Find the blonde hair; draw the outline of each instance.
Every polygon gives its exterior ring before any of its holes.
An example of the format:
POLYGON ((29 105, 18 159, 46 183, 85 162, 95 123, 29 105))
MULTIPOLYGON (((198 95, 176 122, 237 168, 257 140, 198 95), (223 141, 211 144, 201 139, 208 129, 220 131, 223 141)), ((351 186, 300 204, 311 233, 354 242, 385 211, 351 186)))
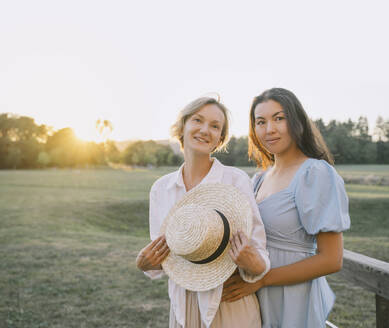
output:
POLYGON ((222 130, 219 144, 217 146, 213 151, 221 151, 225 150, 229 139, 229 128, 230 114, 228 109, 218 100, 214 98, 208 97, 200 97, 191 102, 187 105, 180 111, 176 120, 174 124, 170 127, 171 136, 179 141, 182 150, 184 146, 183 134, 184 126, 187 120, 193 115, 202 109, 204 106, 212 104, 216 105, 224 114, 225 120, 222 130))

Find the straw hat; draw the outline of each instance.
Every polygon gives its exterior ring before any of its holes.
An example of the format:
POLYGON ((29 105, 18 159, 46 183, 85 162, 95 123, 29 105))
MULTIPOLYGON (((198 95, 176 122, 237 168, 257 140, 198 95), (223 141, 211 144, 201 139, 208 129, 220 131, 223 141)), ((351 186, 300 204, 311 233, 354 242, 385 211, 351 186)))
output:
POLYGON ((216 287, 228 279, 237 267, 228 253, 230 247, 229 238, 239 230, 244 232, 250 239, 252 227, 252 211, 247 196, 234 186, 221 184, 204 184, 194 188, 185 195, 170 211, 163 223, 161 229, 161 234, 165 234, 167 243, 171 251, 162 264, 163 269, 171 279, 184 288, 193 291, 205 291, 216 287))

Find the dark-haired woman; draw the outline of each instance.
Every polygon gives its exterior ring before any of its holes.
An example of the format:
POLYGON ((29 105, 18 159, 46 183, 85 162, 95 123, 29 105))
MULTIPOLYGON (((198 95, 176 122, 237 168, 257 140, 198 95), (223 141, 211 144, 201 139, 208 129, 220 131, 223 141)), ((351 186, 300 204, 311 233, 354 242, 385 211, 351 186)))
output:
POLYGON ((348 200, 342 179, 332 166, 333 162, 321 135, 311 122, 298 99, 292 92, 279 88, 273 88, 264 92, 253 100, 250 113, 249 155, 256 160, 258 166, 264 168, 263 172, 254 176, 254 190, 258 207, 265 226, 268 250, 272 268, 261 281, 251 284, 243 281, 236 275, 226 281, 222 300, 234 301, 256 290, 260 302, 263 328, 285 328, 296 327, 300 328, 325 327, 325 321, 333 305, 335 297, 324 276, 340 270, 342 265, 343 248, 342 231, 349 228, 348 200))

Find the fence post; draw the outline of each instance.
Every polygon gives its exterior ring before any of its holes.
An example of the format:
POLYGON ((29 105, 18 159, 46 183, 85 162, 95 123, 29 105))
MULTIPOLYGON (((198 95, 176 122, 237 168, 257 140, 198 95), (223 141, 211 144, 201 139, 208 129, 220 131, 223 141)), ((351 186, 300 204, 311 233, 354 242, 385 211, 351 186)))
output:
POLYGON ((389 300, 384 298, 376 293, 376 327, 379 328, 389 328, 389 300))

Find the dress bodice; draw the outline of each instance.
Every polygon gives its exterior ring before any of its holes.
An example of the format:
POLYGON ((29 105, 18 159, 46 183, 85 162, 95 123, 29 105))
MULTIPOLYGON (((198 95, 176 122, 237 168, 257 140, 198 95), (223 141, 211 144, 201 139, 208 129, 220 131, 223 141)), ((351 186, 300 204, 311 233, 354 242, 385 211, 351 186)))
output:
MULTIPOLYGON (((281 249, 289 251, 304 252, 314 255, 316 248, 316 239, 314 235, 309 235, 305 229, 300 219, 295 200, 295 191, 298 180, 301 173, 308 164, 310 160, 306 160, 299 168, 288 187, 263 199, 258 205, 261 216, 265 226, 268 247, 281 249)), ((267 172, 263 172, 255 182, 254 187, 256 196, 267 172)))

